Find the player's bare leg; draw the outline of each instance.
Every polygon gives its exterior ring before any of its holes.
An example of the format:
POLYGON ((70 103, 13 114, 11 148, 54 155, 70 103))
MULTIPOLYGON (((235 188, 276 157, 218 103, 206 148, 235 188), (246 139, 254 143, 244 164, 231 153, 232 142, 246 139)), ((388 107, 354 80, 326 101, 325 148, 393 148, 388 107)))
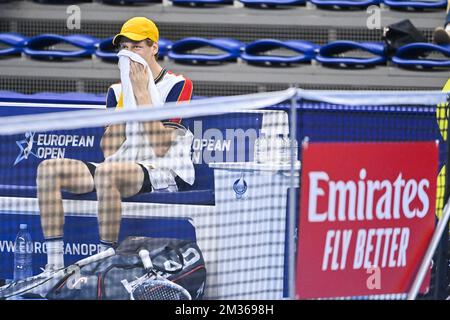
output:
POLYGON ((98 215, 100 239, 103 244, 110 245, 117 243, 119 235, 122 211, 121 199, 129 197, 138 193, 142 186, 144 178, 144 174, 141 167, 135 163, 112 163, 103 163, 98 166, 95 173, 95 186, 97 191, 98 205, 98 215))
POLYGON ((87 166, 81 161, 69 159, 52 159, 43 161, 38 167, 37 176, 37 192, 42 224, 43 232, 46 239, 47 255, 47 264, 45 269, 41 274, 17 281, 0 288, 0 296, 5 297, 23 293, 35 294, 44 297, 61 279, 63 275, 61 269, 64 265, 63 239, 64 213, 62 202, 61 189, 74 193, 79 194, 90 192, 94 189, 94 180, 87 166))
POLYGON ((64 214, 61 191, 63 189, 73 193, 80 194, 92 191, 94 187, 94 180, 87 166, 81 161, 69 159, 50 159, 42 162, 38 167, 36 180, 37 184, 37 194, 41 218, 41 223, 47 247, 47 256, 48 264, 56 268, 60 268, 64 265, 62 248, 63 242, 62 241, 64 221, 64 214))

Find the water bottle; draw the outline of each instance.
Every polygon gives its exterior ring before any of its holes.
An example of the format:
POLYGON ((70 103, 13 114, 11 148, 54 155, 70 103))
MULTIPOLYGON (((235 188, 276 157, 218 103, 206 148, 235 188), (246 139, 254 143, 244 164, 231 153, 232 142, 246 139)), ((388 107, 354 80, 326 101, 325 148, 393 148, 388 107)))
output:
POLYGON ((288 163, 290 160, 290 158, 289 139, 287 135, 279 134, 277 136, 277 142, 276 142, 278 150, 277 163, 288 163))
POLYGON ((31 236, 27 228, 27 224, 20 224, 20 229, 15 239, 14 246, 14 281, 29 277, 33 275, 32 266, 33 243, 32 242, 31 236))
POLYGON ((281 163, 285 161, 286 159, 287 153, 285 144, 285 140, 283 134, 277 134, 274 136, 270 137, 268 144, 268 161, 271 163, 281 163))
POLYGON ((260 161, 260 138, 256 138, 254 144, 254 157, 253 161, 256 163, 259 163, 260 161))
POLYGON ((254 153, 254 162, 259 163, 263 163, 267 162, 267 154, 268 142, 265 133, 261 133, 260 137, 259 137, 255 140, 254 153))
POLYGON ((285 138, 286 154, 285 162, 288 163, 290 163, 291 159, 291 154, 293 153, 294 162, 298 160, 298 143, 296 139, 294 138, 290 138, 286 136, 285 138))

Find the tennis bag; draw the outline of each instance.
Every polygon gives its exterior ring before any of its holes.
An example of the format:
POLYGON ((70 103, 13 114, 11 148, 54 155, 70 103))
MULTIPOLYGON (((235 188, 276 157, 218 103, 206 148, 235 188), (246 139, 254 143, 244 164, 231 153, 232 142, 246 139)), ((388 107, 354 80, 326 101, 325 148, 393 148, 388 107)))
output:
POLYGON ((82 267, 79 272, 75 272, 60 280, 46 295, 46 299, 71 300, 130 300, 130 294, 121 281, 126 280, 130 282, 146 274, 141 260, 138 254, 139 250, 144 249, 148 250, 155 270, 159 275, 180 285, 186 289, 194 300, 199 300, 203 298, 206 279, 206 269, 202 254, 196 242, 176 239, 140 237, 128 237, 117 247, 115 255, 82 267))

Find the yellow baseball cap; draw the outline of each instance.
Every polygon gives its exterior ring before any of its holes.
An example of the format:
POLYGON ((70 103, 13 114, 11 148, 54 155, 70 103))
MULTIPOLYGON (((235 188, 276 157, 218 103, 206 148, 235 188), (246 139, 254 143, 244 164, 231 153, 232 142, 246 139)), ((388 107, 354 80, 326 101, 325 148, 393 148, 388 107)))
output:
POLYGON ((122 27, 120 33, 115 36, 112 41, 114 45, 117 45, 116 41, 122 36, 135 41, 141 41, 145 39, 149 39, 157 43, 159 39, 159 32, 157 27, 154 22, 144 17, 134 17, 125 22, 122 27))

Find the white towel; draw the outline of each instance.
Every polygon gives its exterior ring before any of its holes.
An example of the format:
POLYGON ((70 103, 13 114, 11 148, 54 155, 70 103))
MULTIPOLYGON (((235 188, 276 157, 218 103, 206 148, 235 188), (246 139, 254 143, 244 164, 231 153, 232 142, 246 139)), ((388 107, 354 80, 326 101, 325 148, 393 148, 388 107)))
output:
MULTIPOLYGON (((121 50, 118 54, 123 97, 123 109, 136 109, 137 105, 134 94, 129 74, 130 74, 130 64, 132 60, 141 64, 148 70, 148 75, 149 81, 148 88, 151 98, 153 106, 159 106, 163 104, 161 96, 156 86, 150 69, 146 61, 140 56, 128 50, 121 50)), ((108 157, 105 161, 111 162, 122 161, 134 161, 138 160, 138 155, 139 151, 146 143, 142 141, 141 126, 138 122, 128 122, 126 125, 126 140, 118 150, 112 155, 108 157)), ((147 150, 147 153, 153 154, 153 150, 147 150)))

